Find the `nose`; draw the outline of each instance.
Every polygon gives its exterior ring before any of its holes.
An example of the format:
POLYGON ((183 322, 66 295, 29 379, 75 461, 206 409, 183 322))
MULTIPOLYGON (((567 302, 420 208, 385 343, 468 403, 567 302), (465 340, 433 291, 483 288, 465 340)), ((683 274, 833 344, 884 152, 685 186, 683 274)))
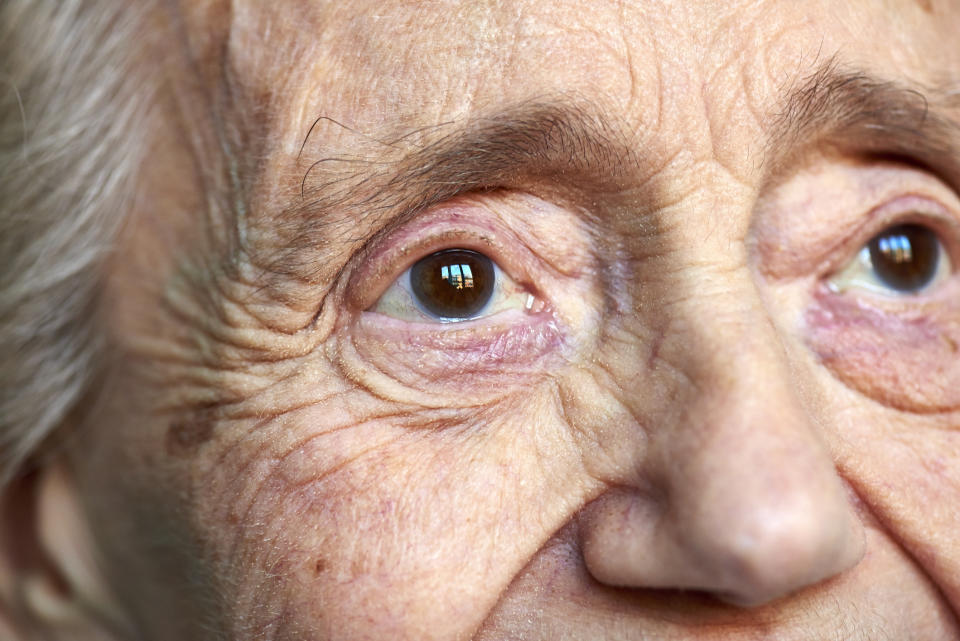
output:
POLYGON ((725 315, 715 309, 688 309, 691 320, 673 325, 683 328, 665 341, 672 372, 672 408, 657 413, 656 422, 646 427, 645 448, 637 447, 630 483, 611 483, 615 488, 589 505, 580 516, 580 528, 584 557, 590 573, 602 583, 625 587, 699 590, 709 592, 724 601, 743 606, 759 605, 823 581, 853 567, 864 554, 864 533, 825 445, 799 397, 780 340, 759 304, 758 308, 725 315))

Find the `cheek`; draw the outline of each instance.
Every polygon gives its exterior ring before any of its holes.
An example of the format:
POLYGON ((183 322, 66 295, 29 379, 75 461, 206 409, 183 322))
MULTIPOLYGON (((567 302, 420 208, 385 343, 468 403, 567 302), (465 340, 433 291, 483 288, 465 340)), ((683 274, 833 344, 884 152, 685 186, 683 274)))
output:
POLYGON ((283 448, 239 448, 220 459, 215 491, 197 508, 210 520, 204 524, 209 540, 218 540, 216 558, 223 559, 239 592, 232 600, 233 620, 255 621, 254 630, 236 634, 240 638, 400 638, 438 639, 463 638, 480 622, 505 587, 569 511, 570 487, 558 488, 550 479, 569 479, 577 460, 575 451, 558 448, 553 396, 533 388, 523 397, 523 406, 507 398, 490 407, 471 409, 468 420, 448 412, 378 404, 362 393, 348 391, 324 406, 302 410, 260 432, 277 432, 266 441, 274 444, 293 431, 302 435, 283 448))
POLYGON ((892 311, 867 306, 848 297, 824 290, 818 293, 806 316, 807 342, 823 363, 845 384, 883 404, 898 410, 922 413, 944 412, 960 409, 960 299, 910 312, 892 311))
MULTIPOLYGON (((946 599, 955 613, 960 610, 960 545, 957 540, 957 506, 960 502, 960 430, 960 417, 953 415, 919 417, 898 412, 866 412, 847 422, 844 435, 851 447, 836 459, 838 469, 868 506, 872 517, 879 521, 878 530, 903 552, 937 587, 940 594, 936 600, 946 599)), ((910 590, 898 581, 896 585, 900 595, 910 594, 910 590)), ((955 614, 951 614, 950 628, 955 630, 955 614)), ((941 638, 933 634, 920 638, 941 638)), ((836 412, 849 412, 848 407, 836 412)))

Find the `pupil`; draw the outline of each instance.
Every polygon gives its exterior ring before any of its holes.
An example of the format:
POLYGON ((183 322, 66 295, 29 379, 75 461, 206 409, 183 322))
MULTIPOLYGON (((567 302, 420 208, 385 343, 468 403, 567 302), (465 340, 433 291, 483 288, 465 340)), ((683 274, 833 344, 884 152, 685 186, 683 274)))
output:
POLYGON ((471 318, 483 309, 492 296, 495 279, 494 263, 484 255, 474 251, 461 249, 449 249, 432 254, 416 262, 411 269, 411 288, 419 304, 430 313, 441 318, 460 320, 471 318))
POLYGON ((939 242, 935 233, 927 227, 914 224, 905 224, 889 228, 871 240, 869 246, 871 261, 877 276, 886 286, 901 292, 915 292, 921 290, 931 282, 936 273, 939 259, 939 242))

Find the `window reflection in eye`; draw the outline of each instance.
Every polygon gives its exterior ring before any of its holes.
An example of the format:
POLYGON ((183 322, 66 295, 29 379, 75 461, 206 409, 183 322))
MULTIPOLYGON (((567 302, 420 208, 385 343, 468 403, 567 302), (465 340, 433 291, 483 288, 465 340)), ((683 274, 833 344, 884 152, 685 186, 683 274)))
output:
POLYGON ((892 296, 917 294, 933 288, 949 277, 952 267, 942 243, 936 232, 925 225, 913 223, 895 225, 887 228, 875 236, 861 249, 853 260, 828 282, 835 291, 842 292, 855 288, 892 296))
POLYGON ((468 319, 478 314, 489 302, 494 290, 496 276, 493 262, 481 253, 470 250, 452 249, 438 252, 419 260, 410 270, 410 286, 415 299, 427 312, 439 318, 454 319, 468 319))
POLYGON ((369 310, 406 321, 456 322, 481 318, 510 309, 531 309, 535 297, 504 273, 496 263, 482 253, 468 249, 454 248, 436 252, 420 259, 400 276, 369 310))

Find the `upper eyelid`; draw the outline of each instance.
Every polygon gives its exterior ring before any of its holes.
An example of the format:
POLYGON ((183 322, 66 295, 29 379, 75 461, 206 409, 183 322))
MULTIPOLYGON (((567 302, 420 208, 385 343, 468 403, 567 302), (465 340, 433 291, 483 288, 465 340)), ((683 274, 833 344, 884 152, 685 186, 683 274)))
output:
POLYGON ((886 226, 911 218, 931 224, 948 238, 960 237, 960 232, 953 231, 960 223, 960 196, 949 184, 930 172, 895 160, 833 157, 828 156, 777 181, 762 192, 755 207, 751 246, 751 253, 759 272, 766 278, 791 280, 814 275, 821 278, 841 269, 863 244, 886 226))
POLYGON ((401 229, 384 237, 369 251, 358 257, 358 265, 348 279, 348 298, 348 302, 352 308, 360 310, 368 308, 404 273, 418 260, 436 251, 449 248, 471 249, 485 254, 499 266, 501 271, 522 286, 530 286, 528 250, 505 225, 479 224, 475 221, 467 219, 450 220, 440 214, 433 225, 430 220, 415 222, 411 228, 401 229), (359 293, 358 284, 378 281, 378 286, 359 293))
POLYGON ((931 227, 937 234, 955 267, 960 256, 960 212, 952 210, 937 199, 930 196, 912 193, 899 196, 875 206, 859 221, 851 233, 823 253, 821 272, 831 277, 847 266, 870 240, 887 228, 899 224, 913 222, 931 227))

